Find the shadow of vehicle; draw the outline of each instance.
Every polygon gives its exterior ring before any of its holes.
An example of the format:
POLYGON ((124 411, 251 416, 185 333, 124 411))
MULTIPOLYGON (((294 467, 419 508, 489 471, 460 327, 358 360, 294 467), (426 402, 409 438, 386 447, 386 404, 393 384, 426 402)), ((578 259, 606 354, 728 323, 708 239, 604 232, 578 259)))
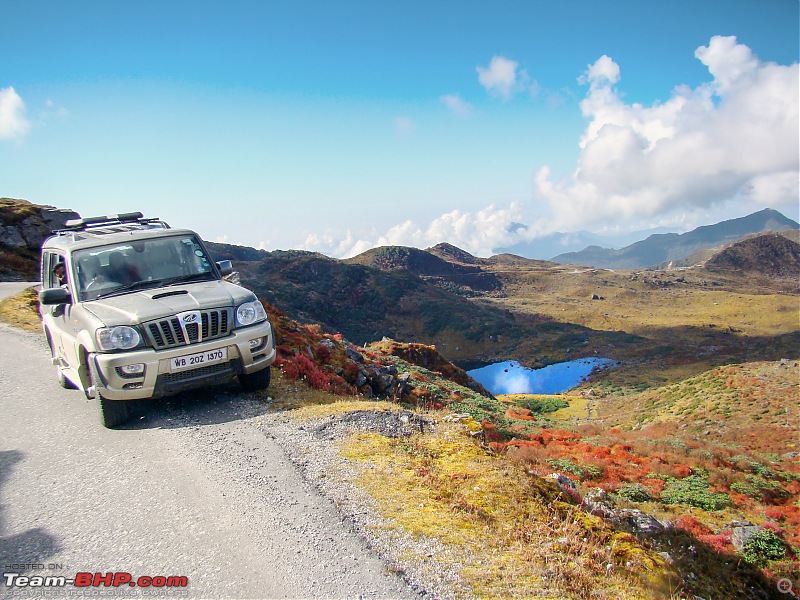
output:
POLYGON ((130 409, 131 417, 128 422, 115 428, 119 430, 166 429, 175 429, 187 427, 199 427, 237 421, 256 417, 272 410, 268 396, 263 392, 244 392, 235 381, 228 384, 184 392, 169 397, 132 401, 130 409))

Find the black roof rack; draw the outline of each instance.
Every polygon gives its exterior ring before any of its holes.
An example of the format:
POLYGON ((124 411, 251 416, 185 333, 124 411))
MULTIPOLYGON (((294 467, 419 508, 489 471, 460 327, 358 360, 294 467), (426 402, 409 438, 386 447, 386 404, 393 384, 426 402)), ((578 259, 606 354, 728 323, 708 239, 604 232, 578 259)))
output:
POLYGON ((108 227, 112 227, 122 225, 153 225, 168 229, 170 228, 168 224, 158 218, 145 218, 141 212, 133 212, 129 213, 122 213, 110 215, 67 220, 63 228, 54 231, 55 234, 64 234, 108 227))

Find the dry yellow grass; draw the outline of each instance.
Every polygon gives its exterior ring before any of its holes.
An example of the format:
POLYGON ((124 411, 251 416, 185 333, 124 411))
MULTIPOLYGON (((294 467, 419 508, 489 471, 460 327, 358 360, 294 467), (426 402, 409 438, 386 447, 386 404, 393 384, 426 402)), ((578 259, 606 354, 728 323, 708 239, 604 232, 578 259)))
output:
POLYGON ((21 293, 15 296, 4 299, 0 304, 0 320, 10 325, 27 331, 36 332, 42 332, 40 317, 38 311, 38 299, 36 291, 32 288, 28 288, 21 293))
POLYGON ((397 440, 370 433, 356 435, 342 444, 343 455, 363 467, 359 484, 378 500, 387 530, 435 539, 447 549, 438 559, 457 571, 470 589, 470 598, 531 598, 535 597, 623 599, 669 597, 670 582, 676 575, 660 556, 642 546, 634 537, 613 531, 605 522, 563 501, 556 487, 513 463, 482 450, 461 424, 441 423, 435 432, 397 440))

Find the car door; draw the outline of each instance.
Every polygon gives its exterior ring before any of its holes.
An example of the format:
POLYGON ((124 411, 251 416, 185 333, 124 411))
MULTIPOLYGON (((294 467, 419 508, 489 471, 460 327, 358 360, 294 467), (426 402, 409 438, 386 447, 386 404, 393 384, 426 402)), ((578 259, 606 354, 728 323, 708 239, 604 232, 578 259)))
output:
MULTIPOLYGON (((77 379, 79 363, 76 341, 78 330, 77 324, 72 317, 75 300, 74 296, 69 303, 45 307, 43 317, 53 355, 59 368, 70 371, 70 379, 77 379)), ((73 285, 73 271, 66 255, 57 252, 43 251, 42 256, 42 289, 48 289, 59 287, 63 287, 72 293, 73 285)))

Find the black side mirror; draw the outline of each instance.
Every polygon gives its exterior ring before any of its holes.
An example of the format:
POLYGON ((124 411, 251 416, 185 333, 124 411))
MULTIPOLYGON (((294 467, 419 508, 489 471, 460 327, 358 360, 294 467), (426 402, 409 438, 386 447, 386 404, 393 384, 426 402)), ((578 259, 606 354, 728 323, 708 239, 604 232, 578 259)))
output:
POLYGON ((60 287, 47 289, 39 291, 39 301, 41 305, 59 305, 71 302, 71 294, 67 289, 60 287))
POLYGON ((217 266, 222 276, 224 277, 233 273, 233 269, 232 264, 230 260, 223 260, 216 263, 216 267, 217 266))

